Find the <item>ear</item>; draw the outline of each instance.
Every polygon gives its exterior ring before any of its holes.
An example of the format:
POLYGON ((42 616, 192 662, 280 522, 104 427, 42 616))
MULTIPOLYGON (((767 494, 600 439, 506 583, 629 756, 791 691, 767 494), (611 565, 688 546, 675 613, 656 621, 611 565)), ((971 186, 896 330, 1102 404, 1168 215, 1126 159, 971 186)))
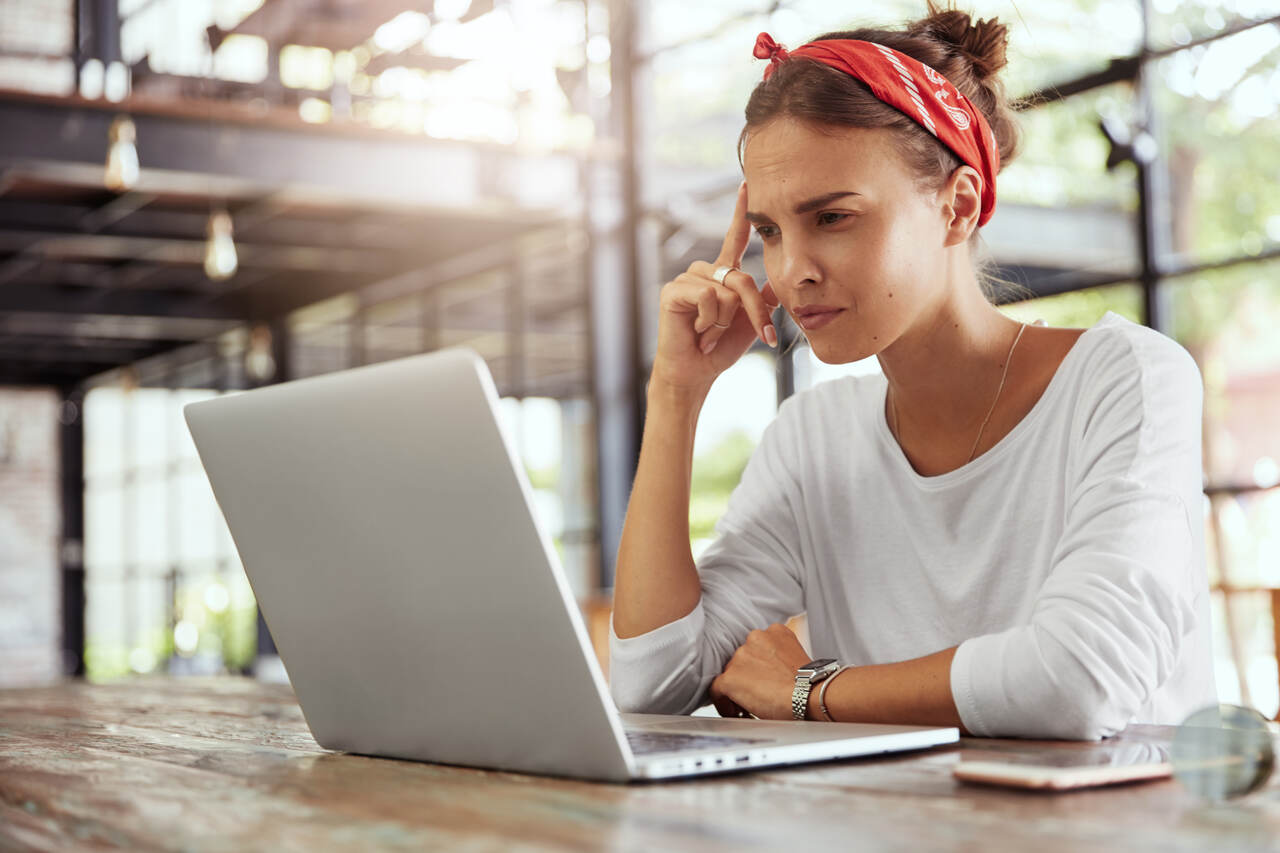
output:
POLYGON ((944 247, 965 243, 977 226, 981 211, 982 178, 972 166, 962 165, 954 170, 943 187, 938 193, 938 204, 943 218, 944 234, 944 247))

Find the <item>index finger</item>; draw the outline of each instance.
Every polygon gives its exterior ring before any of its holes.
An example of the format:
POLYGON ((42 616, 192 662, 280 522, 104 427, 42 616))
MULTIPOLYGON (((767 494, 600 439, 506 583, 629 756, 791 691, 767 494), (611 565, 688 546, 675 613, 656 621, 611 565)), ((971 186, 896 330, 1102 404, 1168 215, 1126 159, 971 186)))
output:
POLYGON ((731 223, 725 237, 716 265, 738 268, 750 240, 750 225, 745 216, 747 209, 747 183, 743 181, 738 190, 736 206, 731 223))

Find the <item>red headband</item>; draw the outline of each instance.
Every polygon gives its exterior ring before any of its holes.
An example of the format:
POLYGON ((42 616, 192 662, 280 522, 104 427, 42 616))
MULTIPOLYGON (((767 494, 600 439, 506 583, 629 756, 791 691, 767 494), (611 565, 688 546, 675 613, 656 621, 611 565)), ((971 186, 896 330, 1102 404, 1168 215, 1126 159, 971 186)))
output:
POLYGON ((789 52, 763 32, 758 35, 753 53, 756 58, 771 59, 762 76, 766 81, 781 62, 796 56, 807 57, 840 70, 864 82, 876 97, 907 115, 935 136, 964 162, 978 171, 983 181, 979 226, 985 225, 993 213, 996 199, 995 178, 1000 163, 998 147, 983 113, 974 107, 966 97, 933 68, 889 47, 868 41, 841 39, 812 41, 789 52))

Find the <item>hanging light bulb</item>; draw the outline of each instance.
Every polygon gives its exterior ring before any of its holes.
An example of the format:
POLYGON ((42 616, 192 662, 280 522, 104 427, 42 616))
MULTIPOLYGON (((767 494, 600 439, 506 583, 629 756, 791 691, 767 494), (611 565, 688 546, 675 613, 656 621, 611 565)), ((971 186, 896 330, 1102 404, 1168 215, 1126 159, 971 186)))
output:
POLYGON ((238 266, 237 252, 232 237, 232 219, 226 210, 220 209, 212 212, 208 220, 204 267, 207 276, 214 280, 225 280, 234 275, 238 266))
POLYGON ((139 176, 139 165, 136 147, 136 127, 128 116, 120 115, 112 123, 109 130, 109 146, 105 168, 104 183, 110 189, 117 191, 129 190, 136 184, 139 176))
POLYGON ((251 379, 258 383, 264 383, 272 379, 275 375, 276 366, 274 357, 272 353, 272 336, 269 325, 259 323, 251 329, 249 345, 244 357, 245 370, 251 379))

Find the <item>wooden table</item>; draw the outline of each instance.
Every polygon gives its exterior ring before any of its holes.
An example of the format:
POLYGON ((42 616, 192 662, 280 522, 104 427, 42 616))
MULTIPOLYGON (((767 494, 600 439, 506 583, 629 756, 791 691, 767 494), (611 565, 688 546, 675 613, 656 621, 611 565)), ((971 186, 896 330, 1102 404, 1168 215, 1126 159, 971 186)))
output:
MULTIPOLYGON (((0 690, 0 848, 234 850, 298 850, 439 849, 453 851, 627 850, 650 851, 1032 850, 1036 853, 1082 849, 1218 851, 1280 849, 1280 779, 1243 801, 1223 806, 1204 805, 1171 780, 1065 793, 1022 792, 957 783, 950 770, 964 750, 976 748, 1018 751, 1099 749, 1093 744, 967 739, 957 747, 665 783, 595 784, 327 752, 314 743, 290 688, 239 679, 174 679, 160 677, 102 686, 71 682, 49 688, 0 690)), ((1172 729, 1134 726, 1120 738, 1167 744, 1172 729)))

